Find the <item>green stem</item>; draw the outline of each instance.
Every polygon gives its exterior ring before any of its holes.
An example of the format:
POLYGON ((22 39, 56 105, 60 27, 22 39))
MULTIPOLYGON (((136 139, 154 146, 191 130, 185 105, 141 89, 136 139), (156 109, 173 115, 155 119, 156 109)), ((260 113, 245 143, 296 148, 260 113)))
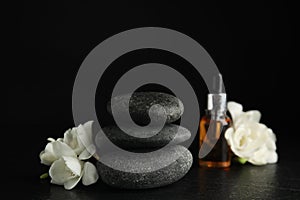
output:
POLYGON ((247 161, 247 159, 238 157, 235 157, 234 160, 239 163, 241 164, 245 164, 247 161))
POLYGON ((50 175, 47 173, 43 173, 45 174, 40 175, 40 179, 45 179, 50 175))

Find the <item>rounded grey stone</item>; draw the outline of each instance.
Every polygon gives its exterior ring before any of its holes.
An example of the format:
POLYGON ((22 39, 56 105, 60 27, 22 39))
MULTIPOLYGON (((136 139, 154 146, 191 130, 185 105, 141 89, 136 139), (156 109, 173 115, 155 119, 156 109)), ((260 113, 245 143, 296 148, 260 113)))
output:
POLYGON ((182 178, 189 170, 192 165, 193 159, 192 155, 187 148, 179 145, 176 145, 153 152, 150 154, 137 154, 133 156, 129 156, 119 155, 115 153, 109 153, 101 156, 101 162, 97 162, 97 169, 102 181, 111 186, 120 188, 133 189, 138 189, 153 188, 167 185, 175 182, 182 178), (157 165, 162 166, 166 165, 166 166, 156 171, 152 171, 157 165), (170 163, 172 161, 169 165, 163 163, 170 163), (115 170, 118 168, 123 170, 115 170))
POLYGON ((120 147, 124 149, 130 149, 153 148, 157 148, 162 147, 166 145, 172 140, 172 144, 178 144, 183 142, 187 140, 192 136, 189 130, 183 127, 173 124, 166 124, 160 132, 155 135, 151 137, 153 131, 156 131, 150 127, 146 127, 143 132, 138 131, 133 128, 128 128, 129 134, 124 133, 119 127, 115 126, 109 126, 102 129, 108 138, 115 144, 120 147), (144 138, 134 137, 130 135, 142 136, 144 138))
MULTIPOLYGON (((149 109, 154 105, 158 104, 164 107, 167 116, 166 123, 172 123, 180 118, 184 111, 184 107, 182 102, 176 97, 172 95, 164 93, 156 92, 135 92, 131 97, 129 102, 129 111, 130 115, 135 122, 139 124, 146 125, 150 123, 150 119, 148 115, 149 109)), ((128 106, 125 102, 125 99, 129 97, 129 93, 124 95, 113 97, 112 100, 108 103, 107 108, 109 113, 112 114, 111 107, 117 110, 119 116, 123 116, 123 113, 127 111, 128 106)), ((159 119, 161 118, 161 110, 157 109, 157 110, 154 109, 153 117, 159 119)), ((127 118, 123 120, 128 120, 127 118)))

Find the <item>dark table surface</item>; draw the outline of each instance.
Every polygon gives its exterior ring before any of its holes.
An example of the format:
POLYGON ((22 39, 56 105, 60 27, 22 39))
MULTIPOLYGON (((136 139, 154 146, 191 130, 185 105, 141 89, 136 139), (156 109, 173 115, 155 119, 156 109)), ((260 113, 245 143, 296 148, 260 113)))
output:
MULTIPOLYGON (((36 131, 32 133, 36 136, 26 143, 26 134, 18 140, 11 139, 6 141, 13 141, 17 148, 10 148, 11 152, 10 156, 5 155, 7 151, 3 151, 2 166, 7 169, 1 171, 1 191, 4 196, 6 192, 13 199, 30 199, 77 200, 81 199, 85 200, 102 199, 100 200, 128 199, 132 200, 137 199, 170 199, 174 200, 178 199, 182 200, 197 199, 278 199, 300 199, 300 163, 298 138, 290 138, 291 134, 286 134, 278 135, 277 150, 279 158, 278 163, 261 166, 255 166, 247 163, 243 165, 234 162, 229 169, 209 169, 199 168, 197 164, 197 145, 192 145, 189 149, 193 155, 194 159, 193 166, 185 176, 179 181, 167 186, 159 188, 140 190, 129 190, 113 188, 105 184, 99 179, 96 184, 88 186, 84 186, 80 183, 73 189, 69 191, 65 190, 63 186, 58 186, 50 183, 50 178, 40 180, 39 175, 49 170, 49 167, 41 164, 38 154, 45 147, 46 141, 45 136, 36 131), (11 186, 8 190, 4 189, 6 185, 11 186)), ((50 137, 54 131, 50 130, 45 130, 50 137)), ((286 133, 294 133, 290 130, 286 130, 286 133)), ((280 130, 277 132, 285 132, 280 130)), ((5 133, 10 130, 2 132, 5 133)))
MULTIPOLYGON (((189 149, 193 155, 194 159, 193 166, 185 176, 179 181, 167 186, 159 188, 140 190, 129 190, 113 188, 105 184, 99 179, 96 184, 88 186, 84 186, 80 183, 73 189, 69 191, 65 190, 63 186, 58 186, 50 183, 50 178, 40 180, 39 175, 49 170, 50 167, 40 164, 39 154, 47 142, 45 135, 51 135, 57 131, 50 128, 43 134, 39 134, 40 128, 34 128, 38 131, 31 132, 36 136, 26 140, 29 133, 21 135, 22 137, 15 140, 15 135, 11 134, 12 138, 6 142, 12 141, 16 148, 9 148, 10 151, 3 151, 2 166, 5 170, 1 170, 1 195, 7 193, 10 199, 30 199, 77 200, 81 199, 85 200, 102 199, 100 200, 128 199, 132 200, 137 199, 170 199, 174 200, 178 199, 182 200, 197 199, 278 199, 300 199, 300 171, 299 140, 295 137, 289 137, 294 133, 299 131, 288 130, 289 127, 285 127, 286 131, 281 130, 276 131, 288 134, 278 135, 277 146, 277 151, 279 158, 278 163, 261 166, 255 166, 247 163, 243 165, 236 163, 232 163, 231 167, 227 170, 221 169, 210 169, 198 168, 197 161, 198 145, 192 145, 189 149), (10 189, 3 189, 8 185, 10 189), (7 152, 12 154, 7 157, 7 152)), ((10 129, 6 129, 3 133, 9 133, 10 129)))
POLYGON ((230 169, 206 169, 198 168, 195 164, 190 170, 187 175, 177 182, 168 186, 153 189, 139 190, 128 190, 112 188, 106 185, 100 180, 95 184, 88 187, 79 184, 73 190, 67 191, 61 186, 51 185, 49 179, 43 180, 28 178, 25 184, 22 181, 18 183, 31 194, 31 199, 71 199, 75 200, 80 199, 167 199, 197 199, 201 198, 216 199, 300 199, 300 172, 299 174, 300 165, 300 161, 280 161, 276 164, 272 164, 264 166, 254 166, 250 164, 241 165, 236 163, 232 165, 230 169))

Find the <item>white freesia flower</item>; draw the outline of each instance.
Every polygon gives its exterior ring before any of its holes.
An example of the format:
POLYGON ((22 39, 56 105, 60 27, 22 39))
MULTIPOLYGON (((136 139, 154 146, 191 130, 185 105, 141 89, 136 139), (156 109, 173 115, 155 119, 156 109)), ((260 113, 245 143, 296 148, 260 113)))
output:
POLYGON ((263 124, 259 122, 262 114, 258 111, 252 110, 254 111, 243 112, 242 105, 235 102, 228 102, 228 109, 232 117, 233 126, 228 129, 225 134, 225 137, 232 150, 234 154, 241 158, 245 159, 249 162, 255 165, 263 165, 269 163, 276 163, 278 159, 278 156, 276 152, 276 139, 275 135, 272 130, 263 124))
POLYGON ((65 189, 69 190, 75 187, 82 177, 82 181, 84 185, 89 185, 94 183, 98 180, 98 176, 96 168, 92 163, 88 162, 84 162, 80 160, 76 157, 70 156, 62 156, 62 157, 54 162, 51 166, 49 170, 49 174, 52 179, 51 182, 52 183, 60 185, 64 185, 65 189))
POLYGON ((45 150, 44 150, 40 153, 40 157, 41 163, 46 165, 50 165, 55 161, 59 159, 63 156, 76 156, 75 152, 66 144, 60 141, 54 141, 56 140, 47 139, 51 141, 46 145, 45 150))
POLYGON ((63 141, 73 149, 78 156, 79 154, 79 159, 82 160, 89 159, 95 151, 94 145, 92 143, 92 127, 93 121, 89 121, 84 124, 77 127, 71 128, 73 129, 68 129, 64 134, 64 136, 63 141))
POLYGON ((52 178, 51 183, 60 185, 64 185, 65 189, 71 189, 75 187, 78 182, 82 179, 82 183, 85 185, 89 185, 94 183, 99 179, 98 174, 95 166, 91 163, 82 161, 90 158, 95 152, 95 147, 92 142, 92 125, 93 121, 89 121, 84 124, 74 128, 67 130, 64 134, 64 138, 59 138, 56 140, 52 138, 48 138, 49 143, 46 145, 45 149, 40 154, 41 163, 47 165, 51 165, 49 172, 50 177, 52 178))

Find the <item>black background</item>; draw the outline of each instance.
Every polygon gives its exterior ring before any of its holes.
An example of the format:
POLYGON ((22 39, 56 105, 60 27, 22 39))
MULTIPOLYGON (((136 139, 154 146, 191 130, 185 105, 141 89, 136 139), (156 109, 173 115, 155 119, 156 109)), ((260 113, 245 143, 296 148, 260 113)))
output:
MULTIPOLYGON (((297 144, 299 136, 297 111, 299 102, 297 95, 299 91, 297 82, 298 54, 296 27, 300 23, 296 19, 294 6, 287 3, 269 3, 260 1, 259 3, 205 3, 191 4, 187 2, 178 3, 171 1, 163 3, 148 1, 144 3, 127 1, 114 2, 110 3, 72 0, 68 1, 36 3, 29 2, 17 4, 12 11, 12 18, 7 19, 12 28, 13 32, 8 39, 13 50, 9 51, 11 57, 9 66, 13 71, 9 84, 4 85, 8 90, 6 106, 4 135, 9 136, 8 140, 11 145, 9 158, 13 168, 20 174, 32 177, 38 177, 45 169, 39 162, 39 152, 46 146, 46 137, 61 137, 66 129, 74 126, 72 115, 72 90, 76 74, 81 64, 90 51, 101 42, 110 36, 129 29, 148 26, 163 27, 179 31, 191 37, 197 41, 204 47, 214 60, 223 76, 229 100, 233 100, 243 104, 245 110, 258 109, 263 113, 261 121, 271 128, 277 136, 277 144, 280 162, 291 158, 299 160, 297 144), (19 167, 21 162, 23 167, 19 167)), ((144 50, 130 53, 122 57, 109 67, 116 75, 108 74, 99 86, 106 89, 108 94, 113 86, 113 82, 130 68, 142 63, 153 62, 160 62, 175 68, 186 75, 197 92, 202 113, 206 106, 206 95, 207 90, 200 75, 193 73, 192 67, 183 60, 169 53, 156 50, 144 50)), ((195 158, 197 154, 197 139, 190 148, 195 158)), ((105 101, 106 96, 96 96, 97 101, 105 101)), ((105 113, 100 104, 97 103, 99 113, 105 113)), ((104 114, 103 123, 109 123, 104 114)))

